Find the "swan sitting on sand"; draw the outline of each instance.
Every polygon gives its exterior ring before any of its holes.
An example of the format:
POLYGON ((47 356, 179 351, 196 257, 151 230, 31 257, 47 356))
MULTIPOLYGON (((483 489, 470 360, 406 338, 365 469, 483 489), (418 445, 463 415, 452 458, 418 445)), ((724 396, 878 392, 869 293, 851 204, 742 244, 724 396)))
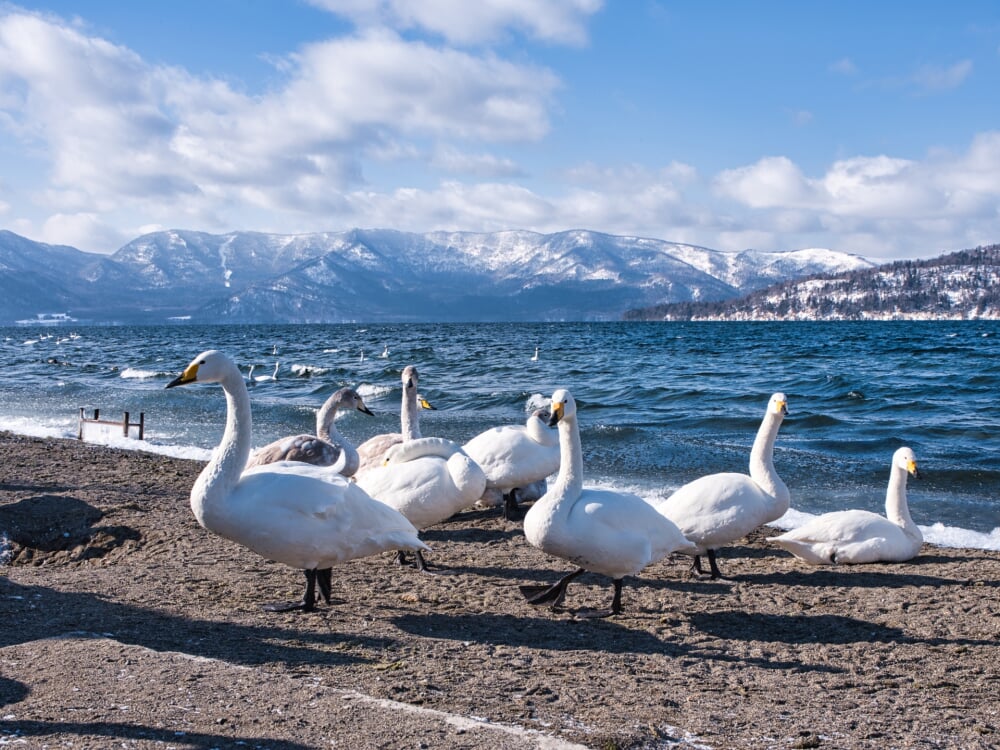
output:
POLYGON ((798 528, 768 539, 806 562, 813 565, 852 564, 907 561, 917 555, 923 542, 922 534, 909 513, 906 489, 908 475, 919 477, 915 455, 909 447, 901 447, 893 455, 885 503, 886 516, 858 509, 827 513, 815 518, 798 528))
POLYGON ((325 600, 330 602, 331 568, 334 564, 391 550, 429 550, 418 538, 416 528, 397 511, 373 499, 353 483, 327 469, 296 462, 280 462, 245 471, 252 438, 252 422, 249 393, 237 364, 219 351, 209 350, 196 357, 166 388, 199 382, 220 383, 227 400, 226 427, 221 441, 192 488, 190 502, 195 517, 204 528, 244 546, 266 558, 306 571, 306 592, 301 602, 269 606, 275 612, 291 609, 312 610, 315 606, 316 586, 325 600))

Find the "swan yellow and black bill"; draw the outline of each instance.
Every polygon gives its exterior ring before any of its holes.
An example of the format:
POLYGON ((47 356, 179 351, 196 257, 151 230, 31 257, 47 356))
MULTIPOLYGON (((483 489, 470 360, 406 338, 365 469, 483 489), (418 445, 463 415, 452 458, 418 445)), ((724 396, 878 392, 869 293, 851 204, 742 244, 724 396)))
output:
POLYGON ((547 423, 549 427, 555 426, 563 417, 564 409, 565 405, 564 402, 553 402, 551 406, 551 412, 547 423))
POLYGON ((421 408, 429 410, 436 410, 436 408, 426 399, 418 394, 418 401, 421 408))
POLYGON ((181 375, 176 378, 166 385, 166 388, 170 388, 194 382, 197 380, 198 363, 192 363, 183 371, 181 375))

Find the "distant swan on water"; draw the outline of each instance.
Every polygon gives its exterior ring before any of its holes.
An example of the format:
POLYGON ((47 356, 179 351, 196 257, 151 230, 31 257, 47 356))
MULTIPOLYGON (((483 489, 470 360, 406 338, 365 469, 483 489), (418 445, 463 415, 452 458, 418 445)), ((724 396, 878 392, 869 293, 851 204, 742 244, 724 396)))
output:
POLYGON ((296 609, 308 611, 315 608, 317 586, 324 600, 329 602, 333 565, 390 550, 429 550, 419 539, 415 527, 398 512, 372 498, 359 487, 331 470, 295 462, 280 462, 245 471, 252 440, 252 420, 249 394, 241 373, 233 361, 219 351, 209 350, 196 357, 166 388, 200 382, 219 383, 225 392, 227 407, 226 427, 219 445, 193 485, 189 502, 199 525, 220 536, 240 544, 262 556, 305 571, 307 589, 301 602, 268 606, 273 612, 296 609))
MULTIPOLYGON (((263 375, 253 376, 253 380, 256 382, 262 382, 273 381, 278 379, 278 374, 280 366, 280 362, 276 362, 274 370, 271 375, 263 375)), ((251 366, 251 374, 253 367, 255 366, 251 366)))
POLYGON ((389 348, 387 344, 386 344, 383 351, 379 356, 382 358, 388 358, 389 356, 389 348))
POLYGON ((534 355, 529 359, 532 361, 538 361, 539 359, 539 348, 537 345, 535 348, 534 355))

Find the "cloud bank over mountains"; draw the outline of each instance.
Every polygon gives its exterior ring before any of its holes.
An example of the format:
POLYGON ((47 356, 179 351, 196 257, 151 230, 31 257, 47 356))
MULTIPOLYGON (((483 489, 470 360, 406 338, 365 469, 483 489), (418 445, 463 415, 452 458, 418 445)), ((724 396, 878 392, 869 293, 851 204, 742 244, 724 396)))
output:
MULTIPOLYGON (((254 87, 239 79, 149 59, 80 19, 4 6, 0 11, 0 152, 8 166, 0 177, 0 226, 40 241, 108 253, 138 234, 181 226, 207 231, 319 232, 354 226, 388 226, 404 231, 525 229, 549 233, 587 225, 608 233, 653 236, 729 250, 826 246, 875 258, 929 256, 948 248, 986 244, 1000 236, 1000 130, 981 132, 957 148, 932 148, 921 154, 846 154, 809 167, 778 152, 709 172, 681 156, 664 162, 611 161, 580 153, 559 168, 539 167, 537 154, 556 147, 565 128, 561 98, 570 83, 550 52, 584 56, 606 9, 596 0, 407 3, 400 0, 313 0, 312 4, 344 20, 343 34, 299 44, 293 52, 270 60, 274 72, 266 86, 254 87)), ((979 72, 970 59, 913 68, 906 85, 923 96, 941 95, 960 87, 979 72)), ((829 61, 825 75, 864 80, 867 71, 846 57, 829 61)), ((811 128, 814 114, 796 108, 794 117, 811 128)))

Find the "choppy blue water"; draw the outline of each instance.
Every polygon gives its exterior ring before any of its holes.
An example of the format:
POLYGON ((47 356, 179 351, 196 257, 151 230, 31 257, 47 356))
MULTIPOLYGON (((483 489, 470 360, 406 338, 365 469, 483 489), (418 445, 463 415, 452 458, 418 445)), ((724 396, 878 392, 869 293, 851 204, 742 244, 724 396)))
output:
POLYGON ((352 414, 337 422, 341 432, 358 443, 375 433, 398 430, 401 368, 414 363, 421 373, 420 390, 439 410, 421 414, 422 433, 462 441, 491 426, 521 422, 558 387, 568 387, 577 397, 589 482, 621 486, 648 497, 661 496, 705 472, 745 471, 749 450, 771 392, 785 391, 791 408, 778 436, 775 465, 792 492, 794 510, 808 515, 851 507, 882 511, 891 453, 903 444, 916 451, 923 478, 910 482, 910 510, 918 525, 937 529, 937 542, 996 548, 1000 540, 1000 322, 746 323, 623 323, 276 326, 197 326, 0 329, 0 356, 6 376, 0 391, 0 427, 24 433, 75 437, 80 406, 117 420, 123 411, 146 414, 146 448, 205 457, 222 435, 225 403, 217 386, 164 389, 198 352, 218 347, 255 375, 270 374, 279 362, 278 379, 257 383, 251 390, 256 445, 284 435, 313 429, 315 409, 343 384, 357 386, 377 417, 352 414))

